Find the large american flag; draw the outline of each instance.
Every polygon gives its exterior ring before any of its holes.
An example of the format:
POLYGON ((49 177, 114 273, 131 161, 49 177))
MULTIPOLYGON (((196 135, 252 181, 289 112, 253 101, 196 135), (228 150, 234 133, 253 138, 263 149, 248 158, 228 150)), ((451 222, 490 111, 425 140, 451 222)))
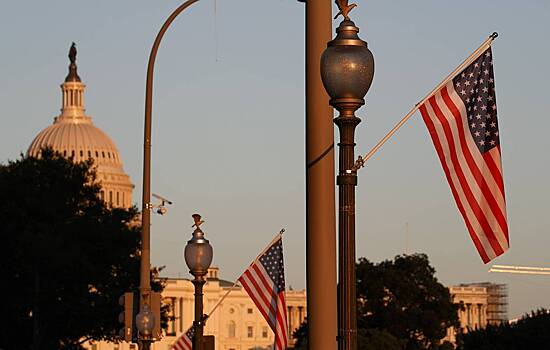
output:
POLYGON ((432 139, 457 205, 463 217, 471 237, 482 259, 486 263, 505 252, 509 247, 509 241, 502 170, 492 56, 491 47, 484 51, 467 67, 427 99, 419 108, 432 139))
POLYGON ((269 246, 261 256, 252 263, 239 279, 239 281, 245 289, 260 311, 275 334, 275 339, 274 350, 285 350, 288 346, 288 333, 286 309, 285 294, 285 284, 282 241, 282 236, 279 234, 278 238, 269 246))
POLYGON ((195 332, 194 326, 191 326, 188 330, 188 331, 182 334, 175 342, 172 346, 172 350, 192 350, 192 346, 194 335, 194 330, 195 332))

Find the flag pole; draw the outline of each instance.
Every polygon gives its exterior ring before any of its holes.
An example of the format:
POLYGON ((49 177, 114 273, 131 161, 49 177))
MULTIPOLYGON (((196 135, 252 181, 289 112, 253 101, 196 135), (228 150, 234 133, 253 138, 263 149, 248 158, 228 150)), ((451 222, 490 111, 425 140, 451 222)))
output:
MULTIPOLYGON (((207 319, 218 307, 219 307, 224 300, 238 283, 238 278, 234 283, 232 287, 222 296, 211 310, 209 314, 205 315, 207 319)), ((278 240, 280 236, 282 236, 285 231, 284 227, 275 237, 262 251, 252 262, 251 264, 255 263, 269 248, 272 244, 278 240)))
POLYGON ((405 115, 365 156, 359 156, 352 168, 346 171, 348 174, 365 166, 365 164, 385 143, 389 139, 400 129, 402 125, 406 123, 425 101, 431 97, 433 93, 440 89, 443 86, 459 72, 479 57, 480 53, 489 47, 494 39, 498 36, 498 32, 493 32, 481 45, 444 79, 444 80, 433 89, 405 115))

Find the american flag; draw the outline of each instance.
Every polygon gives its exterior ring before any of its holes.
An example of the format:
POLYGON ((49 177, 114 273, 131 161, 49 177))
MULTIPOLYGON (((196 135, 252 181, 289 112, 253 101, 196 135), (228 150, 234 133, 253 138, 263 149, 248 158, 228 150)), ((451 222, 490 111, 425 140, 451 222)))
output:
POLYGON ((192 350, 192 346, 195 328, 194 330, 194 326, 191 326, 188 330, 188 331, 182 334, 175 342, 172 346, 172 350, 192 350))
POLYGON ((502 171, 492 55, 490 47, 477 57, 473 62, 427 99, 419 108, 432 139, 458 208, 462 215, 470 235, 484 263, 486 263, 505 252, 509 247, 509 241, 502 171))
POLYGON ((288 346, 288 334, 285 295, 285 284, 282 241, 282 237, 280 234, 277 239, 269 246, 261 256, 252 263, 239 279, 239 281, 245 289, 260 311, 275 334, 275 339, 274 350, 285 350, 288 346))

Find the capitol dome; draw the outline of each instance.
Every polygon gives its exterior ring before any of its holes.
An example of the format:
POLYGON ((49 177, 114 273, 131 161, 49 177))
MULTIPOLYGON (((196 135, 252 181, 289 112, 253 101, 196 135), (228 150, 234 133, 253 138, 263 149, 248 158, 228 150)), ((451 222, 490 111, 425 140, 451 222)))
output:
POLYGON ((114 143, 108 135, 94 125, 90 116, 85 115, 84 100, 85 87, 77 73, 76 58, 76 49, 74 43, 69 53, 70 62, 69 73, 61 87, 62 93, 62 103, 61 114, 54 118, 53 124, 40 132, 31 143, 27 152, 28 156, 40 157, 40 151, 45 147, 49 147, 67 157, 71 157, 76 162, 92 159, 96 168, 97 178, 102 187, 100 194, 103 200, 114 207, 129 207, 133 205, 132 198, 132 193, 134 186, 125 171, 118 151, 114 143))

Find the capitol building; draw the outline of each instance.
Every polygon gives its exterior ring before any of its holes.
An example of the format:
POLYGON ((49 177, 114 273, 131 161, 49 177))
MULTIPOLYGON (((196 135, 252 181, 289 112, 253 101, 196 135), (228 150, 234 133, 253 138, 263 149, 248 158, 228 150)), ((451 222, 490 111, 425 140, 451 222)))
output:
POLYGON ((94 125, 91 116, 86 115, 84 101, 86 85, 82 83, 77 71, 76 58, 76 49, 73 42, 69 55, 70 61, 69 72, 61 86, 62 97, 61 114, 54 118, 53 124, 41 131, 31 143, 27 151, 28 156, 39 156, 41 151, 45 147, 49 147, 67 157, 71 157, 76 162, 92 159, 96 170, 97 179, 101 184, 100 196, 105 202, 114 207, 130 208, 133 204, 132 193, 134 186, 123 168, 123 164, 118 151, 114 143, 108 135, 94 125))
MULTIPOLYGON (((129 208, 133 205, 132 194, 134 186, 124 170, 123 163, 114 141, 103 131, 94 125, 92 117, 86 114, 85 103, 85 85, 78 74, 76 62, 76 46, 72 44, 69 54, 70 63, 68 74, 61 86, 61 113, 53 119, 53 124, 40 131, 32 141, 26 155, 39 157, 42 149, 48 147, 77 162, 92 159, 97 178, 101 186, 100 196, 109 205, 113 207, 129 208)), ((207 283, 204 287, 204 305, 206 313, 229 291, 228 296, 206 322, 205 335, 215 335, 215 348, 221 350, 253 350, 271 349, 274 342, 274 335, 261 314, 242 286, 219 278, 219 268, 211 268, 208 273, 207 283)), ((174 342, 192 326, 194 311, 194 288, 190 280, 178 278, 167 278, 162 296, 164 305, 167 305, 170 318, 167 329, 163 331, 163 338, 152 345, 152 350, 170 350, 174 342)), ((294 291, 286 291, 287 319, 290 335, 301 325, 306 316, 306 290, 294 291)), ((85 347, 91 350, 137 350, 137 344, 102 342, 87 342, 85 347)))

